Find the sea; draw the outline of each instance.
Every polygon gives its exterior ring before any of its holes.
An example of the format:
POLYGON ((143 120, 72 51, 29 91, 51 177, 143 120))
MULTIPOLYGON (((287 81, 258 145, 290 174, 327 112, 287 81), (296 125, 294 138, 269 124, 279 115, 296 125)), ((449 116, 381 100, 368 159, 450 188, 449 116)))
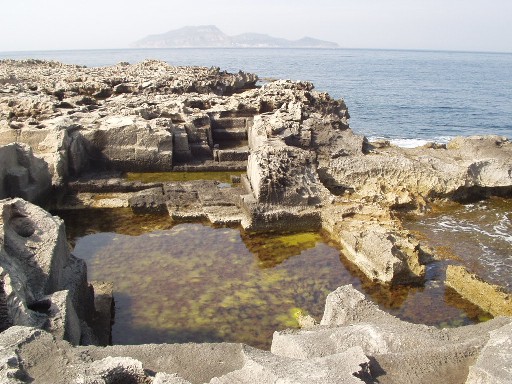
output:
POLYGON ((400 146, 411 147, 422 145, 429 141, 444 143, 454 136, 493 134, 512 138, 512 53, 487 53, 465 52, 350 49, 110 49, 98 50, 0 52, 0 59, 19 59, 34 58, 95 67, 112 65, 121 62, 136 63, 146 59, 156 59, 180 66, 214 66, 230 72, 242 71, 256 73, 263 82, 275 79, 307 80, 313 82, 317 90, 329 93, 333 98, 345 100, 351 117, 350 125, 354 131, 370 138, 385 138, 400 146))

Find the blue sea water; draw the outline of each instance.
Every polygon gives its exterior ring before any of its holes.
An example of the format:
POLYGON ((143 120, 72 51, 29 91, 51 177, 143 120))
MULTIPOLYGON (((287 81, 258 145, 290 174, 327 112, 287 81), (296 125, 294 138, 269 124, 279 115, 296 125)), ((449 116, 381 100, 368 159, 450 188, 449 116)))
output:
POLYGON ((158 59, 166 61, 173 65, 189 65, 216 66, 231 72, 241 70, 257 73, 262 79, 275 78, 313 81, 317 90, 328 92, 332 97, 345 99, 351 116, 350 125, 357 132, 367 136, 388 138, 403 146, 412 146, 429 141, 445 142, 451 137, 460 135, 495 134, 512 138, 512 53, 478 53, 458 52, 327 49, 118 49, 112 50, 44 51, 36 52, 0 52, 0 58, 22 59, 27 58, 47 59, 89 66, 102 66, 115 64, 122 61, 134 63, 147 59, 158 59))

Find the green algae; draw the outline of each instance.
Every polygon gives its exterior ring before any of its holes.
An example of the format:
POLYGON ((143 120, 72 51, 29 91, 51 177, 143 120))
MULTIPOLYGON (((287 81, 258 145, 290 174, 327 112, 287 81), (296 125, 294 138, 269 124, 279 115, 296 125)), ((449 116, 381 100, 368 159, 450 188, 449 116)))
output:
POLYGON ((178 171, 174 172, 141 173, 128 172, 123 176, 129 181, 138 181, 146 183, 159 182, 182 182, 198 180, 212 180, 227 183, 231 183, 231 175, 238 175, 242 172, 232 171, 193 172, 178 171))

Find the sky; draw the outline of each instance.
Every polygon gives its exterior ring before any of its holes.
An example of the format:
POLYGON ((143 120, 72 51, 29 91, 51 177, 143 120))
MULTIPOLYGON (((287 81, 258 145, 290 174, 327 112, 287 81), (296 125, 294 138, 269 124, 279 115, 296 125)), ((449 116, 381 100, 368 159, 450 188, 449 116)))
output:
POLYGON ((512 52, 512 0, 506 0, 260 0, 256 1, 242 0, 81 0, 0 0, 0 51, 16 51, 127 48, 129 44, 150 34, 158 34, 186 26, 205 25, 215 25, 229 36, 247 32, 265 33, 270 35, 294 40, 307 36, 335 42, 345 48, 403 49, 512 52))

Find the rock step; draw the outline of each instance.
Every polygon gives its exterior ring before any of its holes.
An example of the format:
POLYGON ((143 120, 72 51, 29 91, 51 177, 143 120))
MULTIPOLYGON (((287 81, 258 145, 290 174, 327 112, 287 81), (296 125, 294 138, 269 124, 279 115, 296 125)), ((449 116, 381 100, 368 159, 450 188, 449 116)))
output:
POLYGON ((248 118, 244 117, 227 117, 223 118, 211 119, 211 125, 213 130, 219 129, 240 128, 246 128, 247 124, 248 118))
POLYGON ((210 147, 207 143, 189 143, 190 151, 193 157, 201 159, 213 159, 212 150, 210 147))
POLYGON ((239 147, 241 148, 223 149, 216 149, 214 152, 214 159, 219 162, 234 161, 247 161, 249 154, 249 147, 239 147))
POLYGON ((231 128, 227 129, 223 128, 218 128, 212 131, 212 134, 214 143, 228 141, 235 141, 246 140, 248 139, 247 134, 247 130, 244 126, 244 128, 231 128))

